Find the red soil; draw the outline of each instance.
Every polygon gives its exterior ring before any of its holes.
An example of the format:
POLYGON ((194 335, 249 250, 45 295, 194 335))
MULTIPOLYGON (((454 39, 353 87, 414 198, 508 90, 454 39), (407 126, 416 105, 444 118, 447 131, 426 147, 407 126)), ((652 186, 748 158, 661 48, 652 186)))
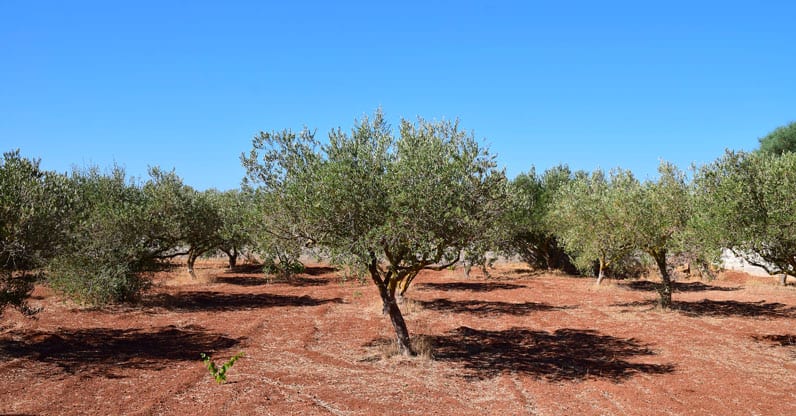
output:
POLYGON ((199 269, 201 283, 188 281, 181 270, 158 276, 154 290, 137 306, 91 310, 60 302, 45 288, 37 288, 31 304, 45 307, 35 321, 6 310, 0 333, 0 414, 265 415, 482 414, 591 415, 705 414, 781 415, 796 414, 796 288, 774 286, 774 279, 758 279, 735 273, 713 282, 680 281, 673 311, 656 310, 653 283, 610 281, 597 289, 592 279, 530 274, 520 268, 504 264, 489 280, 478 276, 464 279, 460 271, 427 272, 418 277, 402 307, 410 330, 423 355, 414 359, 390 355, 392 331, 381 310, 375 287, 354 281, 342 282, 333 270, 316 265, 291 283, 268 283, 253 271, 227 272, 220 262, 204 262, 199 269), (229 370, 227 384, 216 384, 198 356, 209 352, 218 363, 241 351, 246 355, 229 370))

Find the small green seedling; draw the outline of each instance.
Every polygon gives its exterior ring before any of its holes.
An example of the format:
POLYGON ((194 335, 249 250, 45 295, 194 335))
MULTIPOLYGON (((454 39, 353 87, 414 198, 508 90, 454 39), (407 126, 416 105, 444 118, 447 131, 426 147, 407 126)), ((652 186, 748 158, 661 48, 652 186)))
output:
POLYGON ((226 362, 219 367, 212 361, 211 357, 204 353, 200 353, 200 355, 203 360, 206 367, 210 373, 214 378, 218 384, 226 383, 226 373, 228 369, 232 367, 237 360, 244 356, 243 351, 231 357, 231 358, 226 362))

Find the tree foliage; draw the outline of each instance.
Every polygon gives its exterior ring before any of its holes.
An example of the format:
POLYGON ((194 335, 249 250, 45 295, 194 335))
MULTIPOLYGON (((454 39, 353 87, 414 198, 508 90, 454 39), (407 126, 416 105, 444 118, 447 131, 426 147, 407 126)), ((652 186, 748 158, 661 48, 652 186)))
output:
POLYGON ((640 191, 640 185, 631 172, 615 168, 608 178, 602 170, 596 170, 590 175, 582 175, 560 188, 556 195, 554 205, 547 218, 564 245, 573 255, 578 268, 585 271, 593 271, 595 260, 598 265, 598 284, 603 280, 607 269, 620 262, 635 249, 635 233, 631 219, 631 208, 640 191))
POLYGON ((796 152, 796 122, 793 122, 786 125, 779 127, 764 137, 759 139, 760 146, 758 150, 762 153, 780 155, 789 152, 796 152))
POLYGON ((641 192, 634 196, 629 222, 635 235, 636 247, 651 256, 658 268, 661 278, 661 284, 658 290, 660 297, 659 303, 662 308, 670 308, 673 287, 668 260, 671 255, 682 249, 682 236, 687 232, 692 212, 692 199, 689 186, 684 173, 671 163, 661 162, 658 170, 659 176, 658 181, 646 181, 641 188, 641 192))
POLYGON ((61 249, 67 234, 69 224, 65 220, 69 215, 74 199, 65 176, 42 170, 39 161, 23 158, 17 150, 4 153, 0 166, 0 313, 8 306, 13 306, 25 313, 35 312, 26 305, 26 300, 33 288, 33 282, 39 275, 38 271, 61 249))
POLYGON ((71 179, 77 202, 69 217, 64 219, 70 223, 69 237, 64 247, 48 265, 48 280, 52 287, 76 301, 96 305, 137 300, 149 286, 151 272, 162 267, 165 261, 179 255, 188 255, 188 271, 193 275, 193 263, 199 255, 218 246, 219 215, 209 197, 186 186, 174 172, 166 172, 156 168, 150 169, 150 177, 143 185, 127 178, 123 169, 116 167, 106 174, 93 167, 73 172, 71 179))
POLYGON ((209 193, 199 192, 184 184, 181 178, 173 171, 164 171, 156 167, 150 169, 150 179, 143 187, 148 210, 153 215, 150 227, 150 239, 155 257, 165 258, 181 255, 187 255, 187 269, 190 275, 195 278, 194 266, 196 259, 203 254, 215 249, 221 244, 219 233, 222 227, 222 218, 209 193))
POLYGON ((713 248, 725 247, 752 264, 764 268, 769 274, 786 276, 796 276, 796 205, 792 201, 796 191, 796 153, 785 153, 780 156, 768 153, 728 152, 715 162, 700 169, 696 178, 701 232, 714 241, 713 248))
POLYGON ((443 268, 456 263, 464 250, 477 250, 484 235, 504 209, 506 180, 503 172, 497 170, 494 158, 468 133, 460 129, 457 122, 401 121, 397 138, 380 112, 357 123, 348 134, 339 129, 330 132, 328 143, 320 143, 308 129, 296 134, 290 131, 263 133, 253 139, 253 150, 242 158, 250 180, 258 184, 285 207, 292 225, 286 238, 302 238, 322 247, 335 261, 359 266, 367 271, 380 293, 385 313, 389 314, 402 353, 413 354, 408 333, 397 302, 419 272, 426 268, 443 268))
POLYGON ((78 203, 69 218, 70 230, 68 242, 48 266, 48 282, 54 289, 79 302, 94 305, 135 300, 149 284, 149 278, 143 273, 154 268, 153 246, 144 233, 149 230, 150 217, 145 205, 145 197, 140 187, 134 181, 128 180, 123 169, 117 167, 108 173, 103 173, 96 168, 73 172, 70 183, 76 194, 78 203))
POLYGON ((289 211, 281 194, 257 190, 253 192, 254 212, 256 220, 252 222, 249 228, 253 242, 253 248, 263 261, 263 269, 265 273, 288 280, 294 275, 303 271, 305 266, 299 261, 303 251, 308 242, 300 228, 294 213, 289 211))
POLYGON ((240 255, 245 254, 252 246, 254 242, 252 227, 255 222, 255 201, 252 192, 243 192, 239 190, 231 190, 225 191, 209 190, 204 192, 219 216, 220 224, 217 235, 217 249, 225 254, 228 258, 229 267, 234 269, 240 255))
POLYGON ((508 193, 509 207, 501 224, 505 234, 500 243, 502 251, 508 255, 517 255, 531 267, 539 269, 559 269, 570 272, 576 271, 571 259, 553 229, 549 220, 550 211, 554 208, 554 196, 559 189, 566 186, 574 179, 574 175, 567 166, 561 165, 547 170, 540 176, 533 167, 528 173, 519 174, 510 184, 508 193))

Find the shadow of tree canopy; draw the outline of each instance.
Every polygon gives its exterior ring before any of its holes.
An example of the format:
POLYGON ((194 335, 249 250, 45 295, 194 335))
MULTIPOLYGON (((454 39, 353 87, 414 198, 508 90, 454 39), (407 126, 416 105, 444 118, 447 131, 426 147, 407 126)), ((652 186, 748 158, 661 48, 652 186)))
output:
POLYGON ((334 273, 338 271, 338 269, 334 267, 324 266, 306 266, 304 273, 310 276, 319 276, 327 274, 334 273))
POLYGON ((55 365, 62 373, 119 378, 113 374, 113 369, 145 369, 156 370, 169 367, 168 361, 201 361, 200 353, 212 353, 231 348, 239 344, 242 340, 230 338, 221 334, 207 332, 204 328, 197 326, 178 328, 173 325, 159 328, 141 329, 124 329, 102 328, 60 330, 56 332, 38 331, 14 331, 7 333, 4 340, 0 341, 0 356, 11 358, 21 358, 55 365))
MULTIPOLYGON (((706 299, 701 301, 689 302, 680 301, 674 302, 671 309, 682 313, 688 316, 735 317, 771 317, 792 318, 796 317, 796 307, 791 307, 781 303, 766 303, 765 301, 753 302, 746 302, 729 300, 717 301, 706 299)), ((624 303, 619 303, 611 305, 618 307, 646 307, 654 308, 658 303, 657 299, 624 303)))
MULTIPOLYGON (((700 282, 692 282, 688 283, 684 282, 673 282, 673 288, 675 292, 691 292, 714 291, 736 291, 741 289, 741 287, 728 287, 708 285, 700 282)), ((640 280, 620 284, 629 289, 639 291, 656 292, 660 286, 660 283, 651 281, 640 280)))
POLYGON ((492 282, 446 282, 442 283, 424 283, 418 284, 418 289, 423 290, 461 291, 484 292, 488 292, 500 290, 512 290, 525 288, 525 286, 517 284, 492 282))
POLYGON ((464 300, 453 301, 448 299, 439 298, 429 301, 417 301, 423 308, 443 312, 464 313, 468 313, 481 316, 485 316, 501 314, 520 316, 535 312, 568 309, 572 307, 563 307, 555 306, 543 303, 528 302, 524 303, 512 303, 496 301, 464 300))
POLYGON ((744 302, 728 300, 724 301, 716 301, 705 299, 698 302, 675 302, 674 309, 681 311, 687 315, 725 317, 735 316, 746 317, 778 317, 789 318, 796 317, 796 308, 780 303, 766 303, 765 301, 753 302, 744 302))
POLYGON ((263 264, 239 264, 232 268, 225 273, 251 274, 258 275, 264 275, 263 268, 263 264))
POLYGON ((323 279, 317 279, 298 276, 294 276, 288 279, 283 279, 275 280, 264 277, 232 276, 219 276, 214 279, 216 283, 222 283, 240 286, 258 286, 276 283, 299 287, 315 287, 328 285, 331 281, 323 279))
POLYGON ((317 279, 306 277, 298 276, 294 276, 288 279, 279 281, 279 283, 286 284, 290 286, 301 287, 313 287, 329 285, 330 281, 325 279, 317 279))
POLYGON ((784 347, 796 347, 796 335, 792 334, 785 334, 781 335, 772 335, 752 336, 753 339, 759 342, 764 342, 784 347))
POLYGON ((267 284, 268 280, 264 277, 256 277, 224 276, 214 277, 214 281, 217 283, 231 284, 231 285, 251 287, 249 286, 259 286, 267 284))
POLYGON ((462 326, 445 335, 429 337, 434 347, 434 360, 461 363, 465 370, 464 378, 483 379, 495 377, 501 374, 514 372, 549 381, 577 381, 589 379, 605 379, 615 382, 620 382, 640 373, 647 374, 666 374, 675 371, 672 364, 631 363, 628 359, 639 356, 654 356, 654 352, 647 346, 634 339, 623 339, 601 334, 594 330, 560 329, 552 333, 518 328, 499 331, 479 330, 462 326))
POLYGON ((329 303, 342 303, 342 299, 338 298, 328 299, 316 299, 309 296, 296 296, 272 294, 226 293, 211 291, 196 291, 192 292, 182 292, 177 295, 163 293, 152 295, 144 299, 143 305, 147 307, 161 307, 174 311, 224 311, 245 310, 275 307, 306 307, 317 306, 329 303))

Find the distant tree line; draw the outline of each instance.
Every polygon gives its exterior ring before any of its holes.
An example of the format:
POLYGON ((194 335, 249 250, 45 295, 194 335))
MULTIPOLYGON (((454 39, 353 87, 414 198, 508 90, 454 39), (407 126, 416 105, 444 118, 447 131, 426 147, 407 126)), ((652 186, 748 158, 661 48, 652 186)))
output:
POLYGON ((122 167, 103 171, 94 167, 63 174, 41 170, 39 161, 25 158, 17 150, 4 153, 0 168, 0 307, 12 306, 33 314, 25 302, 38 279, 78 302, 97 305, 138 300, 150 283, 151 274, 179 255, 193 277, 196 258, 211 253, 224 253, 233 268, 242 254, 257 253, 267 272, 287 277, 301 270, 300 255, 309 246, 346 269, 370 278, 381 296, 384 313, 390 317, 402 353, 414 353, 399 304, 415 277, 424 269, 442 269, 459 263, 487 265, 491 255, 516 256, 533 268, 597 276, 598 283, 608 276, 625 276, 653 266, 660 276, 660 306, 671 306, 673 258, 685 259, 706 272, 717 265, 722 247, 778 276, 796 276, 796 169, 796 124, 786 125, 760 140, 760 149, 750 153, 729 150, 714 162, 692 169, 690 176, 669 163, 661 162, 656 180, 641 181, 623 169, 572 172, 565 164, 538 174, 534 168, 510 181, 498 167, 496 158, 455 121, 402 120, 395 131, 378 110, 373 116, 356 122, 349 133, 336 128, 321 142, 311 130, 262 132, 253 139, 251 151, 240 157, 247 173, 240 191, 198 191, 185 184, 175 172, 152 168, 146 181, 127 177, 122 167))

